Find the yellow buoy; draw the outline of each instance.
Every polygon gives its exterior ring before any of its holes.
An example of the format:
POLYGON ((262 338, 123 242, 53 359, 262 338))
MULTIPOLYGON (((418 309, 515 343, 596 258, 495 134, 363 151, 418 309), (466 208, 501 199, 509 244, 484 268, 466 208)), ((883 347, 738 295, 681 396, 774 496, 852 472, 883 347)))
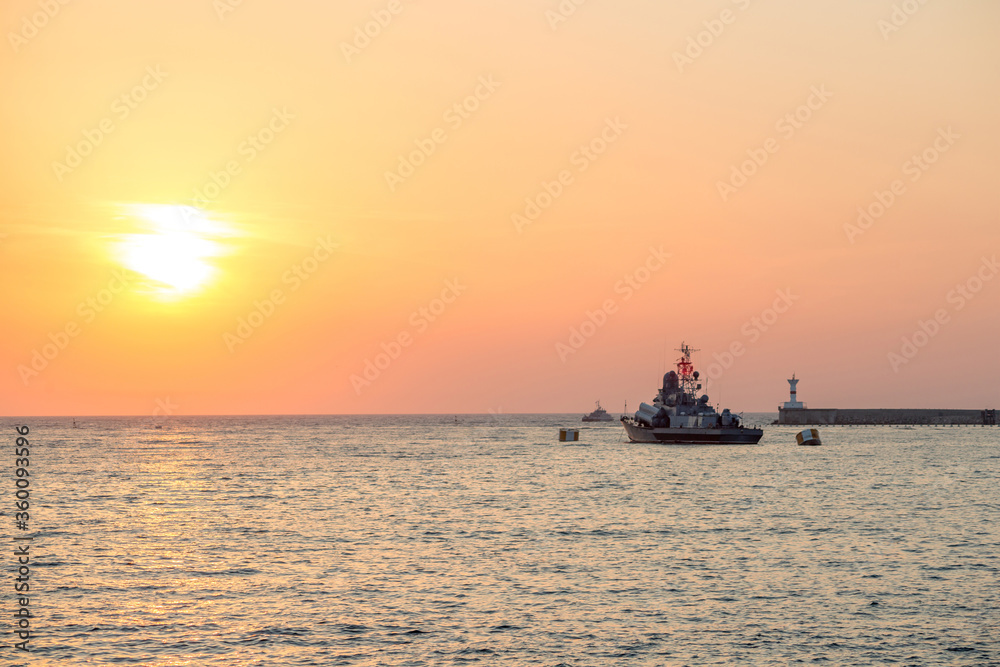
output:
POLYGON ((817 429, 806 429, 796 435, 797 444, 800 445, 816 446, 821 445, 819 433, 817 429))

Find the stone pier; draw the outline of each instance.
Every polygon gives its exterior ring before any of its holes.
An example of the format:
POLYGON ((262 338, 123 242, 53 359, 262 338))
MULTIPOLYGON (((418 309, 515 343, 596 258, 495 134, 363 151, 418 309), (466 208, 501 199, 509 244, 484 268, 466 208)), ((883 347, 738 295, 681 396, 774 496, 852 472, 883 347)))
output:
POLYGON ((779 412, 778 424, 795 425, 997 425, 996 410, 911 409, 843 409, 787 408, 780 407, 779 412))

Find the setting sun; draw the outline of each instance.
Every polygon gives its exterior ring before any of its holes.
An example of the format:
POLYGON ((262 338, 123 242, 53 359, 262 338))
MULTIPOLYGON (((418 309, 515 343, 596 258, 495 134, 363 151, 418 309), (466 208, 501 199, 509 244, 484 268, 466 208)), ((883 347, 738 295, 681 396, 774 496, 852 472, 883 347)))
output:
POLYGON ((155 281, 154 291, 161 296, 178 296, 191 293, 205 286, 218 271, 209 261, 224 253, 224 246, 214 239, 228 232, 225 226, 211 219, 201 210, 188 206, 164 205, 132 205, 127 208, 127 215, 150 228, 150 232, 127 235, 119 241, 117 251, 124 266, 155 281))

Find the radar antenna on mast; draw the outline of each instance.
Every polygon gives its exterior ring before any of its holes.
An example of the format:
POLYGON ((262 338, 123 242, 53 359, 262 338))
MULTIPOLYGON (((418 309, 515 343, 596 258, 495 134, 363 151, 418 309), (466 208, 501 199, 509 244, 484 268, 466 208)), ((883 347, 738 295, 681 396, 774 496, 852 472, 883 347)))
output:
POLYGON ((692 348, 682 341, 681 347, 676 350, 681 351, 683 355, 677 362, 678 374, 682 379, 691 377, 693 370, 693 365, 691 361, 691 354, 700 350, 692 348))
POLYGON ((676 349, 676 351, 681 351, 685 358, 690 359, 692 353, 700 351, 699 349, 695 349, 690 347, 686 343, 682 342, 681 347, 676 349))

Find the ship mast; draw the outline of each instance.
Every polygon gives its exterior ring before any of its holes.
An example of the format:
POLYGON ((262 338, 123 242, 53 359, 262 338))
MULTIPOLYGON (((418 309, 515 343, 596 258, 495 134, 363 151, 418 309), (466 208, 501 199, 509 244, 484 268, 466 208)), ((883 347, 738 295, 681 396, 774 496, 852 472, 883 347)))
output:
POLYGON ((684 398, 684 402, 689 402, 693 404, 696 400, 696 391, 701 388, 701 385, 696 383, 698 376, 697 372, 693 369, 691 358, 692 353, 700 350, 694 349, 682 342, 681 347, 676 350, 682 352, 682 356, 677 362, 677 371, 684 398))

